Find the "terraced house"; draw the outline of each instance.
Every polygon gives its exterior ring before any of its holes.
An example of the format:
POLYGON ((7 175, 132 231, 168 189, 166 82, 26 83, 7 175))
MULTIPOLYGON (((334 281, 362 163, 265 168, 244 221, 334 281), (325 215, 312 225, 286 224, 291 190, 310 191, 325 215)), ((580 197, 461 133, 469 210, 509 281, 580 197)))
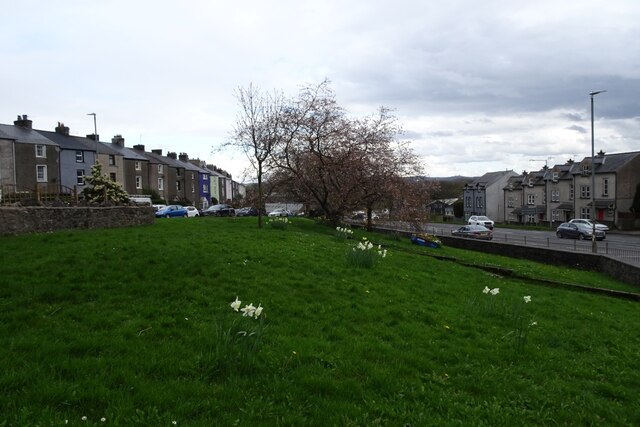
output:
POLYGON ((634 152, 607 154, 601 151, 594 158, 586 157, 580 162, 569 160, 564 164, 534 172, 526 172, 510 179, 504 188, 505 210, 505 218, 508 222, 529 223, 551 223, 556 225, 574 218, 594 218, 601 222, 620 228, 632 228, 636 214, 631 210, 640 182, 640 152, 634 152), (592 188, 592 167, 595 174, 595 188, 592 188))
POLYGON ((162 150, 156 149, 146 152, 144 145, 136 145, 131 148, 125 147, 125 139, 120 135, 115 135, 109 143, 101 142, 98 135, 91 134, 84 137, 70 135, 70 128, 59 122, 53 131, 37 130, 33 129, 31 120, 25 115, 20 115, 12 125, 0 124, 0 201, 7 201, 7 195, 17 195, 29 193, 29 197, 39 197, 38 194, 67 195, 80 193, 86 184, 84 177, 90 174, 91 168, 98 161, 102 166, 102 173, 115 182, 120 183, 129 195, 144 195, 152 189, 168 202, 188 203, 204 209, 213 201, 232 201, 244 194, 244 185, 232 181, 231 174, 216 168, 208 169, 203 161, 190 161, 186 153, 169 152, 163 157, 162 150))

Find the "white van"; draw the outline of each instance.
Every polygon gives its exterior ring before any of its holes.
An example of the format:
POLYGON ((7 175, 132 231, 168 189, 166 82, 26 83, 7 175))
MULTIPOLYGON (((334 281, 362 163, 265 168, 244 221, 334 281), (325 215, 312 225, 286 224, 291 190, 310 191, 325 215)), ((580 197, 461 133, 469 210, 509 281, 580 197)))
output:
POLYGON ((130 195, 129 198, 131 202, 140 205, 145 205, 150 206, 152 205, 152 201, 150 197, 149 196, 139 195, 130 195))

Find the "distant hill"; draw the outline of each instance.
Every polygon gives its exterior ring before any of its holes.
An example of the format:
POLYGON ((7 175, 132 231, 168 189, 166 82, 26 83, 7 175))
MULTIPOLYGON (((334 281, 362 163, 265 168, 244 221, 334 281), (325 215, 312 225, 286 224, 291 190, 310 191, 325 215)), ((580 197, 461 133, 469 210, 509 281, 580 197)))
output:
POLYGON ((417 179, 421 179, 440 183, 439 184, 439 189, 434 192, 431 196, 432 200, 442 199, 457 198, 462 197, 464 186, 478 177, 455 176, 447 177, 428 177, 422 176, 413 178, 417 179))

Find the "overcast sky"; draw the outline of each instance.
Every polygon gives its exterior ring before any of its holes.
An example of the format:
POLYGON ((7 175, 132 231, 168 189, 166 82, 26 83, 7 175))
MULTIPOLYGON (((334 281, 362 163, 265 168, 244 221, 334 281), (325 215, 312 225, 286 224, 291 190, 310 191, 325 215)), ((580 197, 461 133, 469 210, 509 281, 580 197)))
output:
POLYGON ((224 168, 242 181, 246 162, 241 153, 213 151, 230 137, 238 107, 233 90, 252 84, 294 96, 302 85, 330 80, 340 105, 353 115, 373 114, 380 105, 392 108, 406 131, 402 138, 412 141, 430 176, 477 175, 496 170, 530 170, 591 155, 590 91, 607 89, 595 97, 595 148, 609 153, 640 150, 640 0, 493 1, 459 0, 438 1, 254 0, 214 1, 115 0, 41 1, 4 1, 0 21, 0 123, 11 124, 18 114, 28 114, 36 129, 53 130, 60 120, 76 135, 93 134, 93 118, 86 113, 95 112, 101 141, 122 133, 127 147, 142 143, 149 150, 184 152, 224 168))

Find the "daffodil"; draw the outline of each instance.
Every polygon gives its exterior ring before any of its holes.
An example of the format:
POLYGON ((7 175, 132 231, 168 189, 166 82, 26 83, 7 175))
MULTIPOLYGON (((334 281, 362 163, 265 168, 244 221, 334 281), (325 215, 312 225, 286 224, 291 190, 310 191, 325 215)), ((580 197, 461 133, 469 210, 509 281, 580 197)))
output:
POLYGON ((499 288, 495 288, 491 290, 490 291, 491 295, 497 295, 499 292, 499 288))
POLYGON ((255 310, 254 313, 254 317, 257 319, 261 314, 263 310, 263 306, 262 308, 260 304, 259 305, 255 310))
POLYGON ((235 310, 234 311, 238 312, 241 304, 241 301, 236 297, 235 301, 230 304, 231 308, 235 310))
POLYGON ((527 303, 531 302, 531 296, 524 296, 523 299, 525 303, 527 303))
POLYGON ((243 317, 253 317, 254 313, 255 313, 256 307, 251 303, 240 310, 243 312, 243 317))
POLYGON ((483 288, 483 293, 486 294, 487 294, 491 291, 490 288, 489 289, 486 285, 484 289, 483 288))

